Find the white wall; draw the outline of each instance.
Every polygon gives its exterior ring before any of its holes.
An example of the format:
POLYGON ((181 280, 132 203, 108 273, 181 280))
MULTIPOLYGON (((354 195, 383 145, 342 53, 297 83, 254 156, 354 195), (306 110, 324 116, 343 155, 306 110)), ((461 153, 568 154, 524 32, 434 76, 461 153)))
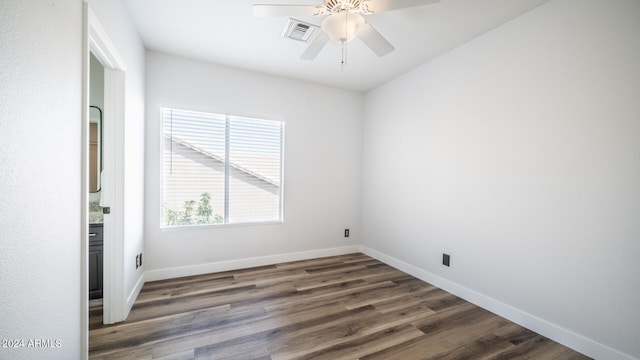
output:
POLYGON ((41 1, 0 1, 0 293, 0 339, 23 339, 25 347, 13 349, 0 348, 0 359, 77 359, 81 357, 81 235, 82 231, 81 202, 82 95, 82 2, 77 0, 41 1), (59 348, 28 348, 28 339, 60 339, 59 348))
POLYGON ((362 239, 365 249, 402 264, 463 295, 477 299, 493 309, 601 359, 625 358, 624 353, 640 359, 640 281, 640 134, 640 2, 633 0, 602 1, 554 0, 366 94, 365 101, 362 239), (443 251, 452 255, 450 268, 440 265, 443 251))
POLYGON ((144 103, 145 51, 123 0, 90 0, 90 7, 107 33, 110 39, 117 48, 119 54, 126 65, 125 78, 125 116, 117 125, 118 148, 116 161, 118 170, 116 190, 123 204, 122 208, 113 210, 114 215, 122 218, 123 228, 121 234, 124 246, 119 254, 123 257, 124 263, 123 295, 131 301, 135 299, 134 293, 142 285, 143 268, 135 269, 136 254, 143 252, 144 243, 143 230, 144 192, 144 120, 145 114, 144 103))
POLYGON ((89 104, 91 106, 95 106, 99 107, 104 112, 104 69, 103 65, 99 62, 93 54, 90 54, 90 63, 89 104))
POLYGON ((147 52, 147 109, 145 225, 146 240, 145 245, 147 278, 152 279, 254 264, 287 258, 281 255, 306 253, 312 256, 327 250, 359 244, 360 206, 362 113, 362 94, 228 68, 153 52, 147 52), (278 225, 224 226, 160 231, 161 198, 160 179, 161 170, 160 106, 285 121, 284 200, 284 222, 278 225), (351 237, 345 239, 342 232, 346 227, 352 230, 351 237), (242 262, 254 258, 262 259, 258 261, 242 262))

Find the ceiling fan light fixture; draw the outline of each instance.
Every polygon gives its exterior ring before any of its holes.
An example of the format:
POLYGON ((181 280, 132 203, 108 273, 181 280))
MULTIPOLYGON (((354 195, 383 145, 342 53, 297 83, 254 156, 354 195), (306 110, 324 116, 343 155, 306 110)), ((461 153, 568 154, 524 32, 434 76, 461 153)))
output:
POLYGON ((321 27, 331 40, 338 43, 346 43, 354 39, 358 32, 361 26, 365 25, 365 20, 361 15, 346 11, 340 11, 342 12, 335 13, 328 16, 322 21, 321 27))

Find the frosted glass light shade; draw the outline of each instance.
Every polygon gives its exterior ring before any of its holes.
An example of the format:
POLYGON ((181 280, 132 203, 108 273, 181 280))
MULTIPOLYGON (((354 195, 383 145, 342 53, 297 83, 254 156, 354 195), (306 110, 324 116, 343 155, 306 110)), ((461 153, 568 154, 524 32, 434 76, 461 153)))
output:
POLYGON ((342 12, 331 14, 324 19, 321 25, 322 30, 327 34, 332 41, 340 43, 343 42, 345 43, 351 41, 357 34, 361 26, 365 24, 365 20, 361 15, 352 13, 347 11, 342 11, 342 12))

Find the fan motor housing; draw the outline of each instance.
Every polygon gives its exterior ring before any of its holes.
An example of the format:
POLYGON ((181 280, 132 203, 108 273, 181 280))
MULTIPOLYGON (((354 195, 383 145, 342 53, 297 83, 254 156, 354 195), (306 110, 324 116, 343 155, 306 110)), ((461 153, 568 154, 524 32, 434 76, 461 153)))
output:
POLYGON ((346 10, 352 10, 359 9, 361 5, 362 1, 360 0, 325 0, 324 3, 325 7, 328 11, 332 13, 334 12, 338 12, 346 10))

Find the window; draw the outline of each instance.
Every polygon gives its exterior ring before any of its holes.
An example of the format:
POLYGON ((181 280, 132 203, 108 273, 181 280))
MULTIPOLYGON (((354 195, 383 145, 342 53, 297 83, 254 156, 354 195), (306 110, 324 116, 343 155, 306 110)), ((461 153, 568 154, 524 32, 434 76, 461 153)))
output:
POLYGON ((284 126, 283 122, 164 108, 162 112, 163 124, 162 227, 216 224, 231 224, 282 221, 282 165, 284 126))

